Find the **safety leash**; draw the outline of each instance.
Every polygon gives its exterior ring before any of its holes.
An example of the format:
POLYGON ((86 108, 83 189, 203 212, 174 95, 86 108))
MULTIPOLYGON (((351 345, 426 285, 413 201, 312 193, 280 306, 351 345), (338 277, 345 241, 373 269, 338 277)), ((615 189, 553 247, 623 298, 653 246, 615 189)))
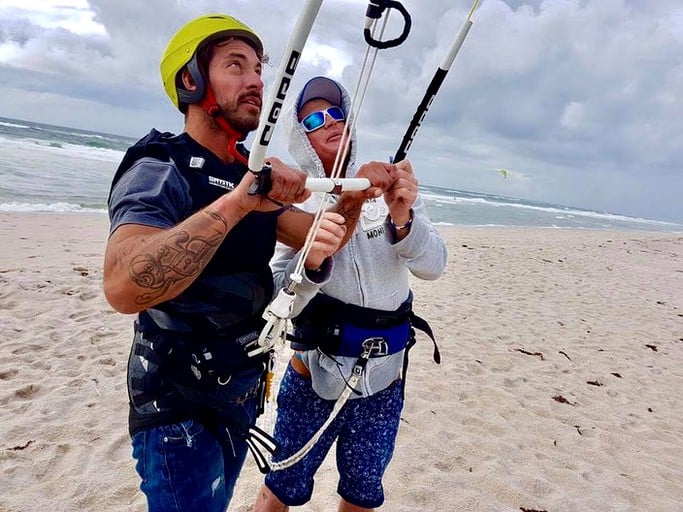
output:
POLYGON ((383 338, 368 338, 363 344, 363 351, 357 360, 350 376, 342 393, 336 401, 328 418, 304 446, 288 458, 278 462, 273 462, 272 457, 278 453, 278 444, 272 436, 262 429, 255 425, 250 428, 245 440, 246 444, 256 463, 261 473, 265 474, 269 472, 285 469, 295 464, 304 458, 315 445, 343 408, 351 393, 360 393, 356 388, 364 372, 368 360, 374 352, 381 352, 386 344, 383 338))

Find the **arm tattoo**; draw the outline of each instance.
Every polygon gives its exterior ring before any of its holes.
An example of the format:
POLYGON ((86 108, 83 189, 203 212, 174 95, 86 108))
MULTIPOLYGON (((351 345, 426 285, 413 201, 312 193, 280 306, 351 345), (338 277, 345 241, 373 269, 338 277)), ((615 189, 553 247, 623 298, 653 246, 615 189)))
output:
POLYGON ((206 266, 227 233, 227 223, 221 216, 214 212, 205 211, 212 219, 220 221, 220 229, 215 229, 215 224, 211 224, 214 232, 208 236, 204 235, 192 234, 185 230, 176 230, 156 249, 155 253, 140 254, 131 260, 129 268, 129 276, 136 285, 149 291, 136 297, 136 304, 141 305, 149 304, 166 293, 174 283, 188 279, 194 280, 206 266))

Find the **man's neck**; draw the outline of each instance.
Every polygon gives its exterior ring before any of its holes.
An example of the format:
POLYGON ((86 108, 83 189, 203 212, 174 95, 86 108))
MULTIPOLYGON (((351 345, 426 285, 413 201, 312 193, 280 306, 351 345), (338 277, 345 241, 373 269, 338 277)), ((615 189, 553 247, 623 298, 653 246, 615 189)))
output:
POLYGON ((184 130, 190 137, 213 153, 226 163, 231 163, 235 161, 235 157, 229 152, 229 135, 221 128, 211 121, 206 114, 202 110, 201 114, 187 115, 184 130))

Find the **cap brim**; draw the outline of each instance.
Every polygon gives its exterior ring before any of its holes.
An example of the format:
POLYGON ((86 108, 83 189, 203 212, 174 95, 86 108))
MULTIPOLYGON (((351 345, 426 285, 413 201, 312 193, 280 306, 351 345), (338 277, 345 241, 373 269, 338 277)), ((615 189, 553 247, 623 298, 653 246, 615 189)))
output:
POLYGON ((297 106, 297 114, 306 103, 315 99, 322 99, 328 101, 331 105, 339 107, 343 110, 342 91, 338 84, 334 81, 325 77, 320 76, 313 78, 306 83, 299 98, 297 106))

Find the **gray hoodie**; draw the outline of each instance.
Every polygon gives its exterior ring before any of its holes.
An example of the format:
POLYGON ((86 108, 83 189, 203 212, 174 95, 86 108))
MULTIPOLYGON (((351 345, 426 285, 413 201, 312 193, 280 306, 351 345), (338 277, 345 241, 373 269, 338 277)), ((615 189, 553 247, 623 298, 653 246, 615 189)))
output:
MULTIPOLYGON (((424 202, 418 194, 413 210, 413 221, 408 236, 394 244, 388 221, 388 208, 382 197, 365 203, 354 233, 347 244, 332 258, 331 273, 322 283, 315 283, 305 277, 295 290, 298 295, 292 316, 296 316, 316 293, 320 292, 349 304, 387 311, 394 311, 408 298, 410 274, 422 279, 435 280, 443 273, 448 258, 445 242, 429 219, 424 202)), ((307 351, 302 354, 304 362, 311 371, 314 389, 324 399, 337 399, 345 384, 339 373, 348 380, 356 358, 336 357, 334 361, 318 351, 307 351)), ((321 161, 313 149, 298 119, 294 105, 298 104, 300 92, 293 104, 284 113, 284 129, 288 139, 290 153, 302 170, 312 177, 326 177, 321 161)), ((369 360, 360 389, 365 397, 385 388, 401 374, 403 351, 392 355, 369 360)), ((288 285, 299 256, 290 248, 279 243, 271 263, 274 275, 276 291, 288 285)), ((346 177, 353 177, 357 170, 355 163, 357 140, 354 132, 346 177)), ((299 206, 306 211, 315 212, 324 194, 315 194, 299 206)), ((351 101, 347 91, 341 86, 344 110, 349 113, 351 101)), ((332 203, 337 199, 329 195, 328 200, 332 203)))

